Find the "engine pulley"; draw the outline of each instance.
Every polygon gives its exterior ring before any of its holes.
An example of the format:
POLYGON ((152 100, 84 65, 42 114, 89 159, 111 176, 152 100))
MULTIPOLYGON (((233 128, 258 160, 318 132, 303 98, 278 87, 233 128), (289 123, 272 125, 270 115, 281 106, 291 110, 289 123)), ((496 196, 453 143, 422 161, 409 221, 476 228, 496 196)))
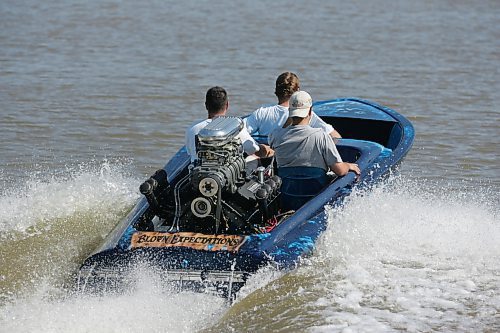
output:
POLYGON ((201 197, 199 197, 194 199, 191 203, 191 210, 193 214, 197 217, 202 218, 206 217, 210 215, 212 209, 212 205, 208 199, 201 197))
POLYGON ((207 197, 211 197, 216 195, 219 189, 219 185, 217 181, 214 179, 210 177, 204 177, 199 183, 199 184, 198 188, 201 194, 207 197))

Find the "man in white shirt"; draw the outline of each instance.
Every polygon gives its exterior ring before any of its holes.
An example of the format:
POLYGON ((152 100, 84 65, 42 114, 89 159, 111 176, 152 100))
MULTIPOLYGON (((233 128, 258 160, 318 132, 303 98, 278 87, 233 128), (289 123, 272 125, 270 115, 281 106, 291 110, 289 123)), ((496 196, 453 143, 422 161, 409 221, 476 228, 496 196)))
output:
MULTIPOLYGON (((244 120, 246 126, 249 133, 252 134, 258 133, 261 135, 267 136, 276 129, 279 128, 286 127, 285 124, 289 116, 288 111, 290 96, 295 92, 300 90, 299 80, 296 74, 289 72, 285 72, 278 76, 276 83, 275 93, 278 99, 278 104, 257 109, 244 120)), ((313 112, 311 117, 309 125, 314 128, 320 128, 333 137, 331 138, 341 138, 340 134, 330 125, 325 122, 313 112)))
MULTIPOLYGON (((208 118, 200 122, 196 122, 186 131, 185 138, 185 143, 187 151, 191 158, 192 163, 197 159, 196 144, 196 136, 200 131, 202 129, 216 117, 225 115, 229 107, 229 103, 226 90, 221 87, 216 86, 211 88, 207 91, 205 105, 208 112, 208 118)), ((242 143, 243 149, 248 155, 256 155, 259 157, 264 157, 272 153, 267 145, 259 145, 255 141, 244 127, 239 134, 242 143)))

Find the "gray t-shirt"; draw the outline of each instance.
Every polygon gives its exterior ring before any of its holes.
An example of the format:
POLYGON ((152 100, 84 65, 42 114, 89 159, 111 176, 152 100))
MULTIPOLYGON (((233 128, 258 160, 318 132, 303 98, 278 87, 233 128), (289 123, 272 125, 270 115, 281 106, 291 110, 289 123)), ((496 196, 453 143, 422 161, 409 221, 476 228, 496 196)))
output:
POLYGON ((325 171, 329 171, 331 165, 342 161, 334 142, 330 135, 320 128, 313 128, 307 125, 293 125, 286 128, 279 128, 273 131, 269 136, 269 145, 274 149, 278 167, 292 167, 303 166, 323 168, 325 171))

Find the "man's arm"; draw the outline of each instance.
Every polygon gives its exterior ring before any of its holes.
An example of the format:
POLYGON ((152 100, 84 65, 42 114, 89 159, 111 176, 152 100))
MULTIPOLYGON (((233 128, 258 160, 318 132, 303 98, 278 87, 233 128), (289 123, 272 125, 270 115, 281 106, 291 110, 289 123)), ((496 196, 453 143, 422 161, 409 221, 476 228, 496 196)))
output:
POLYGON ((341 176, 345 176, 349 171, 353 171, 358 175, 360 174, 360 170, 357 164, 353 163, 342 162, 338 162, 330 166, 330 168, 336 175, 341 176))
POLYGON ((339 139, 343 137, 334 129, 328 134, 334 139, 339 139))
POLYGON ((244 152, 248 154, 249 155, 256 154, 259 152, 260 148, 259 144, 252 138, 245 127, 243 127, 243 128, 238 135, 242 143, 243 148, 244 152))
POLYGON ((343 162, 332 137, 324 132, 322 132, 323 141, 318 141, 324 145, 324 157, 327 164, 334 173, 339 176, 344 176, 350 171, 354 171, 358 175, 360 174, 360 170, 357 164, 353 163, 343 162))
POLYGON ((247 117, 243 119, 243 121, 248 133, 251 135, 251 134, 255 134, 259 129, 259 125, 257 117, 257 111, 260 109, 258 109, 253 112, 247 117))

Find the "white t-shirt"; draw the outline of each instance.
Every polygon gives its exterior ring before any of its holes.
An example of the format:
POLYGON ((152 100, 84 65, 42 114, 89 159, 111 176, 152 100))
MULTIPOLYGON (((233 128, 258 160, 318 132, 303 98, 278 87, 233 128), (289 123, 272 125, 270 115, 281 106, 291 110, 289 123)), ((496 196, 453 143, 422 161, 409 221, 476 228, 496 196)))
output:
MULTIPOLYGON (((288 107, 285 107, 278 104, 272 106, 262 107, 254 111, 254 112, 244 119, 245 126, 250 134, 255 134, 257 133, 261 135, 267 136, 277 128, 281 128, 285 123, 288 118, 288 107)), ((321 128, 328 134, 333 131, 333 127, 325 122, 313 112, 309 125, 314 128, 321 128)))
MULTIPOLYGON (((197 159, 196 144, 195 136, 206 126, 213 120, 211 119, 206 119, 200 122, 196 122, 186 131, 185 138, 185 143, 187 151, 191 158, 192 163, 197 159)), ((244 126, 237 137, 239 137, 242 143, 243 149, 249 156, 260 150, 258 145, 248 132, 244 126)))

